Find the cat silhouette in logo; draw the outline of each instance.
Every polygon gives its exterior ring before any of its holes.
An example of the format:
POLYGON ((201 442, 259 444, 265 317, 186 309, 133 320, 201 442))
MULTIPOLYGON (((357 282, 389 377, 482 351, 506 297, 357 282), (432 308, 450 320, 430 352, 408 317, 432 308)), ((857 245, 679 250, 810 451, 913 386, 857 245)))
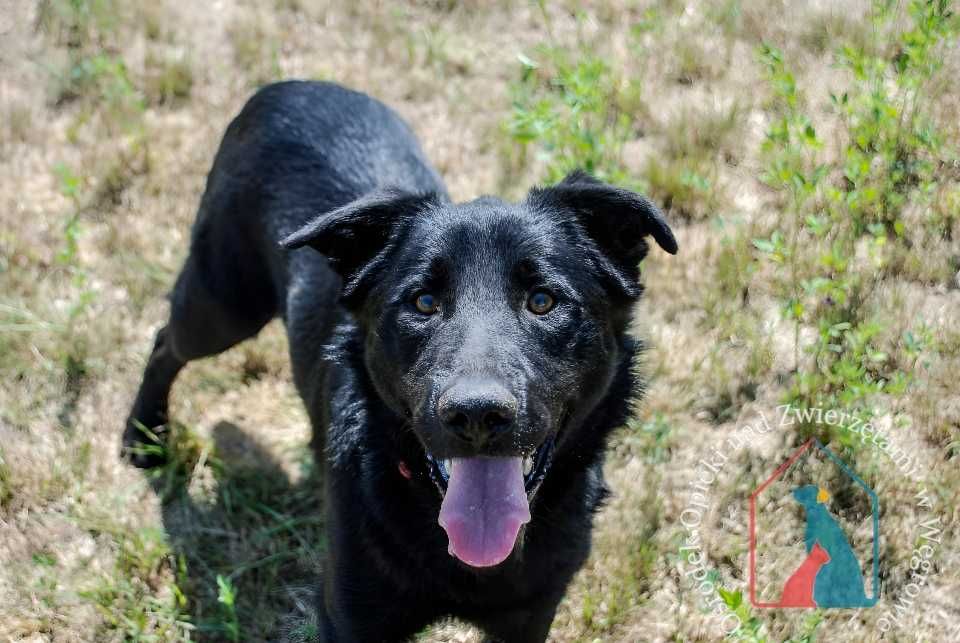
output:
POLYGON ((830 559, 825 549, 821 547, 819 543, 815 543, 809 554, 797 569, 785 583, 779 607, 804 607, 813 608, 817 606, 813 598, 815 579, 819 571, 830 559))
POLYGON ((815 578, 813 598, 818 607, 850 608, 867 607, 875 604, 876 598, 867 598, 864 591, 863 580, 860 564, 841 527, 825 505, 831 496, 827 491, 815 485, 805 485, 793 490, 794 498, 805 507, 806 519, 805 544, 809 553, 817 543, 827 552, 829 559, 820 569, 815 578))

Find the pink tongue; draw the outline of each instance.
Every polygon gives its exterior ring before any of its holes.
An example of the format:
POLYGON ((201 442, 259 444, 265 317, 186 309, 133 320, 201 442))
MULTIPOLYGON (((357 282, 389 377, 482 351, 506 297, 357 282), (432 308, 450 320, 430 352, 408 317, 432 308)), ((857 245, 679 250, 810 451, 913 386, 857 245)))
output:
POLYGON ((471 566, 482 567, 497 565, 507 558, 513 549, 520 527, 531 520, 523 478, 521 458, 492 458, 474 457, 453 459, 446 493, 441 506, 438 522, 446 531, 449 541, 449 553, 471 566))

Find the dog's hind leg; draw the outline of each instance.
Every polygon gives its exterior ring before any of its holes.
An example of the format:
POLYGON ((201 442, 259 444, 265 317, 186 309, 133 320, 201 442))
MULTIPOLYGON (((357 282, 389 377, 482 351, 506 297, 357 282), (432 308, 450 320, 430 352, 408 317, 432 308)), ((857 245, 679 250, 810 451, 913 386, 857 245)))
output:
MULTIPOLYGON (((228 257, 212 260, 209 246, 196 242, 171 294, 171 313, 169 323, 159 331, 144 373, 142 382, 124 430, 122 452, 134 465, 145 468, 162 464, 165 460, 163 439, 168 418, 168 400, 171 387, 177 375, 187 362, 219 353, 256 334, 276 314, 272 286, 265 275, 252 276, 250 266, 238 267, 228 257)), ((255 262, 255 253, 250 252, 248 259, 255 262)))

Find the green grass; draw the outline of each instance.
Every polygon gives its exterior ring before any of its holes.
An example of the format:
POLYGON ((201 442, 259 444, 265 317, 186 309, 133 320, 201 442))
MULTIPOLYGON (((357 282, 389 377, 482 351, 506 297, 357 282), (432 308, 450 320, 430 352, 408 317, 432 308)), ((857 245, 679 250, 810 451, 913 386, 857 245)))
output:
POLYGON ((624 529, 621 533, 608 535, 609 542, 599 542, 598 546, 611 553, 612 559, 606 561, 601 573, 587 573, 582 603, 579 608, 579 636, 586 640, 609 637, 631 618, 632 611, 644 602, 651 585, 651 577, 660 555, 660 546, 656 539, 661 525, 663 508, 656 494, 656 479, 650 481, 650 486, 642 497, 632 497, 629 501, 641 503, 643 509, 641 517, 624 529))
POLYGON ((151 528, 132 533, 122 528, 110 533, 112 525, 100 523, 90 523, 85 528, 99 534, 107 532, 116 539, 118 549, 115 569, 96 586, 79 594, 98 608, 104 618, 98 629, 98 636, 109 637, 116 633, 126 639, 137 640, 145 637, 170 640, 188 637, 193 628, 185 611, 187 600, 178 584, 177 572, 182 571, 182 559, 178 559, 169 546, 166 534, 159 530, 151 528), (165 589, 158 595, 151 585, 163 583, 165 589))
POLYGON ((307 458, 302 480, 294 486, 270 456, 237 426, 223 422, 213 429, 213 440, 202 439, 187 426, 173 423, 164 444, 144 448, 164 454, 166 465, 149 473, 153 488, 163 502, 163 526, 171 541, 171 571, 176 573, 180 584, 176 592, 184 618, 201 635, 234 641, 263 637, 276 630, 289 607, 279 587, 310 586, 325 545, 319 490, 321 486, 307 458), (230 451, 244 453, 247 464, 227 463, 218 453, 218 444, 227 444, 230 451))
POLYGON ((239 67, 249 70, 250 83, 252 87, 257 87, 274 80, 279 80, 281 76, 279 65, 279 39, 268 24, 256 17, 245 17, 236 19, 230 26, 228 33, 233 52, 234 61, 239 67))
POLYGON ((717 52, 709 49, 697 39, 691 38, 678 41, 673 53, 673 77, 675 82, 685 85, 689 85, 709 80, 715 80, 719 75, 719 66, 723 63, 716 60, 717 52))
POLYGON ((589 54, 587 49, 573 53, 560 48, 541 47, 531 57, 520 55, 520 77, 511 87, 513 109, 511 117, 505 122, 505 130, 517 146, 514 164, 522 168, 531 161, 531 153, 544 165, 544 181, 557 181, 573 169, 582 168, 605 180, 624 185, 638 185, 630 176, 623 162, 623 145, 630 135, 630 122, 644 109, 638 87, 620 74, 603 58, 589 54))
MULTIPOLYGON (((763 180, 786 195, 790 215, 768 239, 756 239, 753 244, 777 266, 775 281, 785 318, 793 321, 795 373, 788 399, 802 406, 847 409, 867 419, 906 390, 909 374, 895 368, 897 346, 881 343, 883 322, 866 304, 879 284, 875 275, 887 262, 888 248, 904 245, 912 233, 905 225, 907 204, 927 203, 926 195, 939 191, 942 178, 933 173, 930 158, 942 150, 935 124, 922 109, 921 88, 940 65, 936 54, 958 27, 939 4, 915 2, 908 8, 914 24, 898 35, 901 55, 890 63, 850 44, 841 48, 840 62, 852 72, 852 86, 841 93, 830 93, 838 109, 844 146, 838 158, 827 157, 815 124, 804 111, 804 100, 781 52, 765 45, 760 51, 780 116, 768 130, 764 150, 769 163, 763 180), (866 262, 854 258, 864 247, 869 254, 866 262), (799 339, 813 330, 813 341, 799 339)), ((886 6, 878 5, 874 18, 883 29, 896 18, 886 6)))
POLYGON ((703 219, 717 214, 721 201, 717 189, 717 173, 711 161, 687 158, 673 159, 660 158, 652 156, 648 159, 645 174, 648 194, 672 214, 682 219, 703 219))
POLYGON ((0 447, 0 510, 10 504, 14 495, 10 480, 11 476, 9 467, 4 460, 2 447, 0 447))
POLYGON ((158 105, 167 105, 188 99, 191 93, 194 82, 194 72, 190 61, 186 56, 175 58, 151 55, 147 59, 146 65, 149 71, 145 80, 145 93, 150 103, 158 105))

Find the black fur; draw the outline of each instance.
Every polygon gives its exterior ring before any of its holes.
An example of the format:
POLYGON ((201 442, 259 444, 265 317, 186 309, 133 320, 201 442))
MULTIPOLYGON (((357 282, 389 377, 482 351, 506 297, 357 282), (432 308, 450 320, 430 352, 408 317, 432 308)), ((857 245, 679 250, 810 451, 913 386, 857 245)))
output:
POLYGON ((124 451, 139 466, 157 465, 159 456, 138 450, 145 427, 163 431, 170 385, 185 362, 219 352, 257 333, 273 316, 282 315, 287 327, 295 381, 311 417, 318 460, 323 462, 329 548, 319 605, 325 641, 402 641, 438 618, 451 614, 479 625, 494 641, 543 641, 567 584, 588 555, 593 516, 606 494, 601 467, 608 435, 626 419, 637 386, 632 368, 637 345, 626 333, 632 305, 641 293, 638 267, 649 235, 668 252, 676 253, 676 242, 658 210, 644 198, 576 172, 556 186, 532 190, 526 200, 515 205, 490 197, 454 205, 407 127, 392 111, 369 97, 328 83, 286 82, 258 91, 228 128, 210 174, 193 233, 190 254, 173 290, 170 323, 160 331, 124 435, 124 451), (474 569, 447 554, 447 537, 436 521, 442 496, 426 453, 442 458, 545 452, 553 444, 541 484, 530 493, 531 518, 508 560, 491 568, 474 569), (488 405, 487 391, 497 391, 501 410, 479 423, 437 412, 441 397, 453 390, 488 405), (556 306, 543 316, 527 310, 527 296, 540 288, 552 293, 556 306), (417 311, 413 300, 428 291, 440 305, 433 315, 417 311))

